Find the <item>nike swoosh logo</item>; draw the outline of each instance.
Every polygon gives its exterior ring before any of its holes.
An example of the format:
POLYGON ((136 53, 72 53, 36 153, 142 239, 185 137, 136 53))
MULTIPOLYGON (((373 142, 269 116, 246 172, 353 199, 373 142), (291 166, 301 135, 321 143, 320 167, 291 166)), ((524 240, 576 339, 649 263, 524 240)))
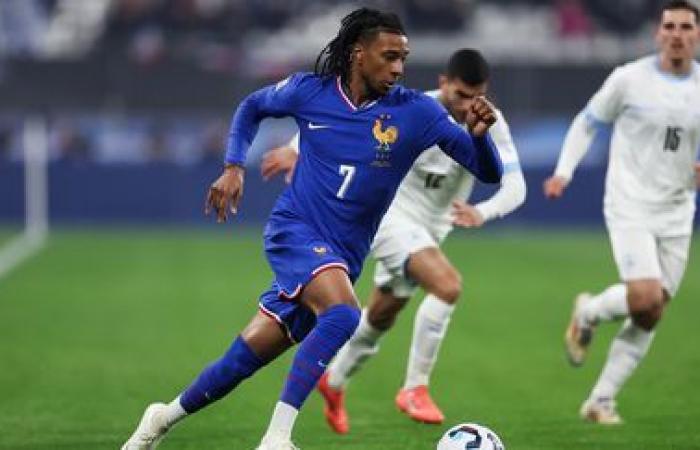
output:
POLYGON ((308 123, 308 128, 311 130, 321 129, 330 128, 330 126, 329 125, 315 124, 311 122, 308 123))

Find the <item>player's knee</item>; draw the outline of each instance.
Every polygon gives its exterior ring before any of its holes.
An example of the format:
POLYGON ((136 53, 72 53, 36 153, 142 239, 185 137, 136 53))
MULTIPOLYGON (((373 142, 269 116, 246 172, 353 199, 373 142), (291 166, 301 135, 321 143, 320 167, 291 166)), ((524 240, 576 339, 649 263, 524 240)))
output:
POLYGON ((462 288, 462 279, 460 274, 456 271, 452 271, 447 273, 432 293, 444 301, 449 304, 455 304, 461 296, 462 288))
POLYGON ((355 331, 360 321, 361 313, 359 309, 356 305, 343 304, 337 304, 327 309, 323 314, 319 316, 319 321, 322 320, 329 323, 332 323, 345 340, 349 339, 355 331))
POLYGON ((632 319, 635 324, 636 325, 645 330, 649 331, 653 330, 661 319, 663 315, 663 308, 659 308, 651 310, 635 312, 631 314, 632 319))
POLYGON ((664 292, 660 285, 647 285, 642 287, 633 286, 628 288, 628 295, 630 307, 630 314, 635 324, 646 330, 652 330, 660 320, 663 314, 665 303, 665 297, 664 292))

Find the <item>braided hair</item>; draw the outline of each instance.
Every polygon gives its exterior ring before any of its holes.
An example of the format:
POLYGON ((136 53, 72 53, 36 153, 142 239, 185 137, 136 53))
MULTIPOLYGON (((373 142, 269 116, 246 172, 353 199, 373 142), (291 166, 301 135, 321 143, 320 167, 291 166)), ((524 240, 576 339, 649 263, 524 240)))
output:
POLYGON ((341 26, 336 37, 325 46, 318 55, 315 65, 314 72, 320 76, 340 76, 346 80, 349 73, 351 64, 351 56, 354 44, 361 40, 373 37, 380 32, 385 32, 406 35, 400 20, 396 14, 383 12, 368 8, 360 8, 350 13, 341 20, 341 26))

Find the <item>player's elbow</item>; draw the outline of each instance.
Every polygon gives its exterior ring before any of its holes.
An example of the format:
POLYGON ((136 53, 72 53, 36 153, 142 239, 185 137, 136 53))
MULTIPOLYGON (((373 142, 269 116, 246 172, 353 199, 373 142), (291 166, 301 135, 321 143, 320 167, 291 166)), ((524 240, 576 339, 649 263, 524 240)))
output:
POLYGON ((486 168, 479 173, 477 177, 481 182, 494 184, 501 183, 503 176, 503 165, 498 161, 490 167, 486 168))

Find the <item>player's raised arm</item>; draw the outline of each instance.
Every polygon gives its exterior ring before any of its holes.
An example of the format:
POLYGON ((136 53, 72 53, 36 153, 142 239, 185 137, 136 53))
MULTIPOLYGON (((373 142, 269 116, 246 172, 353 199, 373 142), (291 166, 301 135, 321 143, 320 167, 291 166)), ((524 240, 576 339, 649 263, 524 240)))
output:
POLYGON ((225 166, 223 173, 211 186, 208 192, 205 204, 205 215, 214 210, 219 223, 226 221, 229 213, 235 214, 243 191, 244 175, 244 167, 248 150, 258 130, 260 122, 267 117, 283 117, 293 113, 299 101, 300 93, 300 86, 305 78, 305 74, 295 74, 277 84, 263 88, 246 97, 239 105, 233 118, 230 129, 226 153, 224 158, 225 166))
POLYGON ((543 187, 545 197, 555 199, 561 197, 573 176, 574 171, 587 152, 598 130, 604 125, 612 122, 619 114, 622 102, 622 92, 621 87, 623 75, 621 69, 616 69, 608 78, 601 88, 591 99, 587 107, 575 117, 566 135, 554 174, 545 181, 543 187))
POLYGON ((489 133, 495 144, 503 166, 503 174, 500 188, 493 196, 475 205, 470 204, 463 200, 457 200, 452 203, 453 224, 462 227, 479 227, 491 220, 502 217, 510 213, 522 205, 526 197, 526 185, 519 161, 518 154, 507 123, 503 115, 497 112, 497 121, 491 128, 489 133))
POLYGON ((422 145, 425 149, 436 144, 449 156, 472 173, 479 180, 486 183, 500 183, 503 172, 503 166, 495 146, 487 131, 496 121, 496 114, 492 105, 485 98, 481 97, 474 100, 470 108, 467 121, 470 125, 471 133, 467 132, 450 117, 441 105, 431 100, 432 105, 428 106, 428 112, 434 119, 427 127, 425 134, 425 141, 422 145))

